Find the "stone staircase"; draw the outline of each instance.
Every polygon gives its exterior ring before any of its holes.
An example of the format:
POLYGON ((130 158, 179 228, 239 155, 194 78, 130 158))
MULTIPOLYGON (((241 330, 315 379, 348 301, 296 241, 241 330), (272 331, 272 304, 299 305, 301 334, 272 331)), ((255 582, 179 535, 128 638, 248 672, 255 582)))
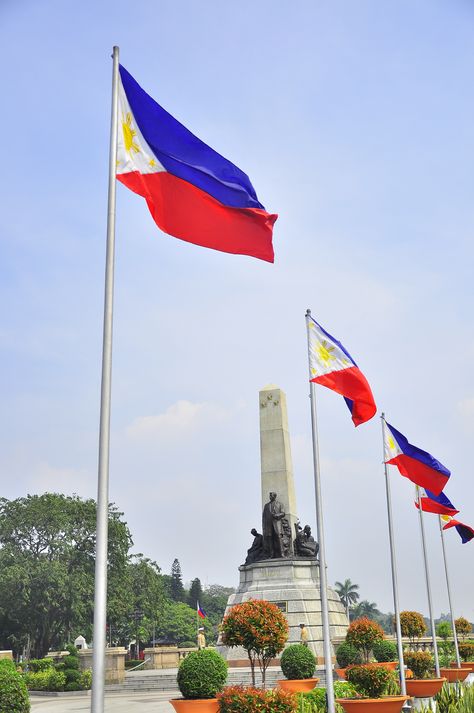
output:
MULTIPOLYGON (((180 695, 176 680, 177 669, 134 671, 126 673, 124 684, 111 684, 106 686, 106 692, 145 692, 170 693, 180 695)), ((238 685, 251 686, 251 673, 250 668, 229 668, 226 685, 238 685)), ((283 677, 279 667, 270 667, 266 673, 266 688, 274 688, 278 679, 283 677)), ((317 669, 315 675, 320 679, 318 686, 323 686, 325 682, 325 669, 317 669)), ((260 672, 256 671, 256 685, 261 686, 260 672)))

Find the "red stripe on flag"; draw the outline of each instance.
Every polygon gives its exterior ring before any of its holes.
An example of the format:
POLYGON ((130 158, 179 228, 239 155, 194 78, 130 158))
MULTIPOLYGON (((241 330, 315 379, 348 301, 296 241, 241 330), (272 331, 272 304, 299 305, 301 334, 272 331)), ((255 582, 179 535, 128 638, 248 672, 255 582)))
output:
POLYGON ((449 477, 429 467, 420 461, 405 454, 401 454, 386 462, 390 464, 397 466, 402 475, 421 487, 426 488, 431 491, 436 495, 439 495, 448 481, 449 477))
POLYGON ((332 390, 353 401, 352 417, 355 427, 371 419, 376 413, 377 409, 369 383, 358 367, 354 367, 332 372, 312 379, 311 381, 322 385, 332 390))

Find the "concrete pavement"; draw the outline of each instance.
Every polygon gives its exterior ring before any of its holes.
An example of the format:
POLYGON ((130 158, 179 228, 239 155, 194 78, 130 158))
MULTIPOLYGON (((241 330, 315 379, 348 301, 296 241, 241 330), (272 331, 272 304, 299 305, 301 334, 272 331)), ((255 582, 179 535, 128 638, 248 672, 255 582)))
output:
MULTIPOLYGON (((158 693, 105 693, 105 713, 132 713, 139 710, 143 713, 170 713, 174 710, 168 700, 171 696, 167 694, 158 693)), ((67 696, 66 694, 54 697, 44 696, 31 696, 31 713, 90 713, 91 698, 90 693, 81 696, 67 696)))

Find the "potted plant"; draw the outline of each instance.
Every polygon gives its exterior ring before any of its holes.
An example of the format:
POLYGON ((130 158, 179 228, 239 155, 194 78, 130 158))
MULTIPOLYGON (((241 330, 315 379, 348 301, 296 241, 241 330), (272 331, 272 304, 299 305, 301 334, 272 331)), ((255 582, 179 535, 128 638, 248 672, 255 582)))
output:
POLYGON ((191 653, 182 661, 178 670, 177 679, 178 685, 183 698, 170 701, 177 713, 218 713, 219 705, 216 695, 224 686, 227 676, 227 663, 216 651, 209 649, 203 649, 191 653))
POLYGON ((292 644, 283 651, 280 662, 280 665, 285 678, 278 680, 278 688, 292 692, 299 692, 308 691, 314 688, 320 679, 313 677, 316 666, 316 660, 314 655, 308 647, 302 644, 292 644))
POLYGON ((386 667, 392 670, 395 670, 398 664, 398 652, 396 644, 393 642, 385 639, 373 644, 372 651, 377 663, 386 667))
POLYGON ((347 680, 355 687, 359 694, 359 698, 336 698, 346 713, 400 713, 408 695, 384 695, 391 689, 398 690, 395 673, 386 668, 370 664, 359 666, 352 666, 347 669, 346 676, 347 680))
POLYGON ((335 669, 336 672, 341 678, 345 678, 345 671, 348 666, 355 664, 362 664, 362 656, 360 651, 354 646, 344 640, 338 647, 336 651, 336 660, 340 668, 335 669))
POLYGON ((432 697, 438 693, 447 679, 445 677, 437 678, 429 675, 433 670, 434 663, 432 654, 427 651, 412 651, 404 653, 404 660, 406 664, 413 673, 413 678, 406 679, 406 689, 408 694, 412 696, 425 698, 432 697))
POLYGON ((368 664, 370 661, 370 655, 374 645, 384 640, 385 635, 381 626, 376 622, 366 617, 362 617, 353 621, 348 628, 346 635, 346 642, 352 645, 361 652, 364 663, 368 664))
POLYGON ((400 614, 400 624, 402 636, 409 639, 411 648, 413 648, 415 644, 426 632, 426 626, 423 615, 421 613, 414 611, 402 611, 400 614))
POLYGON ((454 622, 457 635, 464 641, 466 637, 472 634, 472 624, 467 619, 463 617, 458 617, 454 622))
POLYGON ((459 653, 462 660, 461 667, 469 669, 470 671, 474 671, 474 642, 464 642, 464 641, 458 645, 459 653))
POLYGON ((440 674, 447 678, 448 682, 462 681, 470 674, 470 669, 449 665, 452 656, 454 652, 454 645, 448 640, 452 633, 451 627, 447 621, 441 621, 436 628, 436 633, 441 639, 440 646, 442 667, 440 669, 440 674))
POLYGON ((223 644, 231 647, 238 646, 242 647, 246 650, 250 663, 252 678, 252 684, 255 688, 255 663, 257 662, 261 672, 263 689, 265 686, 265 673, 270 663, 282 650, 288 637, 288 624, 284 615, 276 605, 265 600, 250 600, 233 606, 223 620, 221 627, 221 637, 223 644))
POLYGON ((278 689, 269 690, 257 689, 252 687, 234 686, 230 686, 225 688, 218 696, 219 709, 220 713, 254 713, 257 711, 278 711, 278 713, 295 713, 297 704, 294 694, 278 689))

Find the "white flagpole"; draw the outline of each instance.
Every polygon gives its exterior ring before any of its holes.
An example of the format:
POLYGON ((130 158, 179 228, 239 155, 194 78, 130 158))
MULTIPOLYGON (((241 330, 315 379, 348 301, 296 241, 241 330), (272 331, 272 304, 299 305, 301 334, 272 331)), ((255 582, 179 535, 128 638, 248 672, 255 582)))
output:
MULTIPOLYGON (((316 397, 315 383, 310 381, 311 418, 312 428, 313 458, 315 490, 317 533, 319 545, 319 563, 321 607, 323 638, 323 651, 325 664, 327 709, 328 713, 335 713, 335 706, 331 647, 327 591, 327 576, 326 565, 321 487, 320 477, 319 446, 317 426, 316 397)), ((306 325, 311 315, 309 308, 306 313, 306 325)), ((308 352, 309 350, 309 333, 308 335, 308 352)), ((311 373, 309 369, 309 376, 311 380, 311 373)))
POLYGON ((443 527, 440 515, 438 518, 439 522, 440 532, 442 547, 445 570, 448 598, 450 609, 454 643, 457 666, 461 667, 457 635, 456 631, 454 614, 453 609, 449 576, 445 544, 443 527))
POLYGON ((107 573, 108 527, 110 418, 111 396, 113 305, 115 234, 116 157, 117 149, 118 107, 119 47, 113 46, 112 100, 109 163, 107 234, 104 310, 102 368, 100 419, 98 482, 96 538, 93 650, 93 673, 91 707, 91 713, 104 713, 105 659, 106 635, 107 573))
POLYGON ((382 429, 383 457, 386 489, 387 511, 389 536, 391 559, 392 584, 396 629, 397 645, 399 661, 401 694, 406 696, 406 686, 403 651, 402 636, 401 631, 397 573, 395 547, 394 544, 392 510, 390 485, 387 465, 385 461, 385 415, 383 412, 381 416, 382 429))
POLYGON ((422 504, 421 499, 420 488, 416 485, 416 490, 419 509, 420 523, 420 527, 422 543, 424 563, 426 583, 430 620, 432 632, 433 647, 436 677, 440 678, 440 672, 438 652, 434 620, 432 603, 430 579, 424 528, 422 504))

